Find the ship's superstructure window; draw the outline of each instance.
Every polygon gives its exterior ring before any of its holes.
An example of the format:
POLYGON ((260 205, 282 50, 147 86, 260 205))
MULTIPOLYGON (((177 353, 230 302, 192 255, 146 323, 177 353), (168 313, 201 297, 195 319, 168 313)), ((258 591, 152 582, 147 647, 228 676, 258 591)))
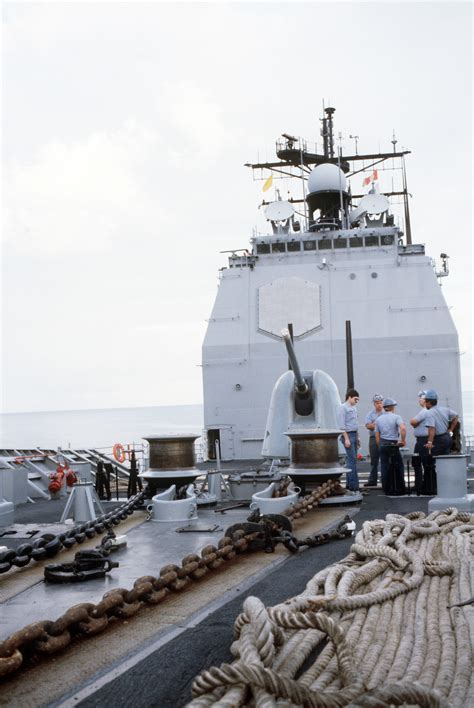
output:
POLYGON ((379 245, 379 241, 378 236, 372 236, 365 236, 365 246, 377 246, 379 245))
POLYGON ((290 234, 272 242, 271 237, 266 241, 257 242, 254 248, 256 255, 294 253, 349 249, 358 248, 379 248, 394 245, 397 241, 397 233, 387 233, 382 230, 378 233, 371 232, 364 234, 364 229, 354 229, 353 236, 351 231, 339 231, 334 233, 321 235, 313 239, 296 238, 290 234))
POLYGON ((296 252, 301 250, 300 243, 300 241, 291 241, 287 243, 287 248, 288 252, 296 252))
POLYGON ((362 237, 352 237, 354 238, 350 238, 349 241, 350 247, 362 247, 363 245, 363 241, 362 237))
POLYGON ((330 239, 321 239, 318 243, 318 250, 327 250, 332 248, 332 240, 330 239))

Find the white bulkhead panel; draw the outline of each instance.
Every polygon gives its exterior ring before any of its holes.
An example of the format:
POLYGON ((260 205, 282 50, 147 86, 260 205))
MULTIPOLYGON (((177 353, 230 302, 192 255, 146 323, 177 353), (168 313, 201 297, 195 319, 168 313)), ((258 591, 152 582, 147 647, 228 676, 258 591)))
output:
POLYGON ((437 388, 442 406, 448 404, 461 414, 461 391, 457 332, 433 270, 431 260, 422 253, 399 254, 397 243, 385 246, 382 236, 380 247, 277 254, 259 256, 253 265, 224 269, 203 345, 204 417, 205 429, 233 431, 221 436, 222 459, 256 459, 260 457, 267 415, 273 388, 277 380, 288 368, 286 349, 278 333, 291 322, 294 328, 296 353, 303 371, 324 370, 334 379, 343 399, 346 387, 345 320, 351 320, 355 384, 360 393, 359 416, 363 452, 367 453, 368 443, 364 420, 374 393, 394 397, 399 403, 397 411, 406 422, 418 412, 417 393, 421 388, 437 388))
POLYGON ((293 336, 297 338, 316 330, 321 324, 321 308, 320 287, 318 283, 297 277, 290 278, 279 278, 258 288, 258 328, 260 332, 281 338, 281 330, 291 322, 293 326, 293 336))

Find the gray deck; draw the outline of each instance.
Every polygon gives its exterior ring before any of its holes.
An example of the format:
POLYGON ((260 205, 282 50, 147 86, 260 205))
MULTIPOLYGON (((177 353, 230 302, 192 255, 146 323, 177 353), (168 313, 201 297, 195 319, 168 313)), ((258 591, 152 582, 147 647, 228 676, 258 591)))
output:
MULTIPOLYGON (((136 661, 132 654, 85 686, 65 694, 63 698, 51 706, 67 706, 78 705, 82 708, 128 708, 132 706, 155 706, 161 708, 183 706, 191 697, 191 685, 195 676, 204 669, 233 659, 229 651, 233 638, 233 622, 242 609, 243 600, 249 595, 256 595, 269 607, 301 592, 311 577, 324 567, 339 560, 347 554, 353 540, 345 539, 288 557, 284 563, 268 573, 250 588, 244 588, 241 594, 229 601, 223 597, 222 606, 206 617, 196 626, 191 625, 178 636, 154 650, 151 646, 149 655, 136 661)), ((369 495, 355 517, 358 528, 366 520, 380 518, 391 512, 406 513, 416 510, 427 511, 427 499, 409 497, 390 499, 375 491, 369 495)))

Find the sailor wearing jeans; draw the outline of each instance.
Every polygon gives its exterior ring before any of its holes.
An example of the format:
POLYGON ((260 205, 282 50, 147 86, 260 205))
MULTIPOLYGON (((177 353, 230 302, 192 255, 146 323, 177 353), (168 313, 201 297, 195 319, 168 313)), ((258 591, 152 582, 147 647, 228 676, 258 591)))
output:
POLYGON ((399 448, 405 446, 406 436, 406 427, 401 417, 393 412, 397 402, 389 397, 383 400, 384 413, 375 421, 375 429, 376 439, 380 452, 382 484, 383 491, 387 495, 402 495, 406 493, 403 462, 399 448))
POLYGON ((359 491, 359 483, 357 471, 357 449, 360 444, 358 433, 358 416, 356 404, 359 402, 359 393, 354 389, 348 389, 345 403, 340 406, 338 413, 338 421, 340 429, 343 431, 343 440, 346 451, 347 462, 346 463, 349 470, 346 476, 346 486, 349 491, 359 491))
POLYGON ((434 472, 434 464, 431 452, 431 447, 428 443, 430 432, 434 435, 434 429, 435 423, 432 411, 425 407, 425 401, 426 391, 420 391, 418 395, 419 404, 422 408, 420 412, 410 420, 410 424, 414 427, 415 444, 413 462, 413 466, 415 474, 415 490, 417 495, 424 494, 431 495, 436 493, 436 480, 434 472))
POLYGON ((368 482, 363 486, 368 487, 376 487, 378 479, 379 450, 375 436, 375 421, 379 416, 383 414, 383 396, 379 394, 374 394, 373 399, 374 408, 366 414, 365 426, 369 431, 369 451, 371 467, 368 482))
POLYGON ((426 408, 433 414, 435 430, 429 436, 428 445, 432 450, 432 455, 444 455, 449 454, 451 447, 451 437, 459 421, 458 413, 448 407, 438 406, 438 393, 433 389, 426 390, 425 401, 426 408))

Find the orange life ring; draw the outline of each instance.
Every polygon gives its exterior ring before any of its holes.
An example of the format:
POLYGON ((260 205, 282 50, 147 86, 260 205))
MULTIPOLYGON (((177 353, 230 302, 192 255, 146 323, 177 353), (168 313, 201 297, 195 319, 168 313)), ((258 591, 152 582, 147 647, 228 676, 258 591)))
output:
POLYGON ((120 443, 116 443, 113 447, 113 453, 114 457, 119 463, 123 463, 125 460, 125 452, 124 447, 120 443))

